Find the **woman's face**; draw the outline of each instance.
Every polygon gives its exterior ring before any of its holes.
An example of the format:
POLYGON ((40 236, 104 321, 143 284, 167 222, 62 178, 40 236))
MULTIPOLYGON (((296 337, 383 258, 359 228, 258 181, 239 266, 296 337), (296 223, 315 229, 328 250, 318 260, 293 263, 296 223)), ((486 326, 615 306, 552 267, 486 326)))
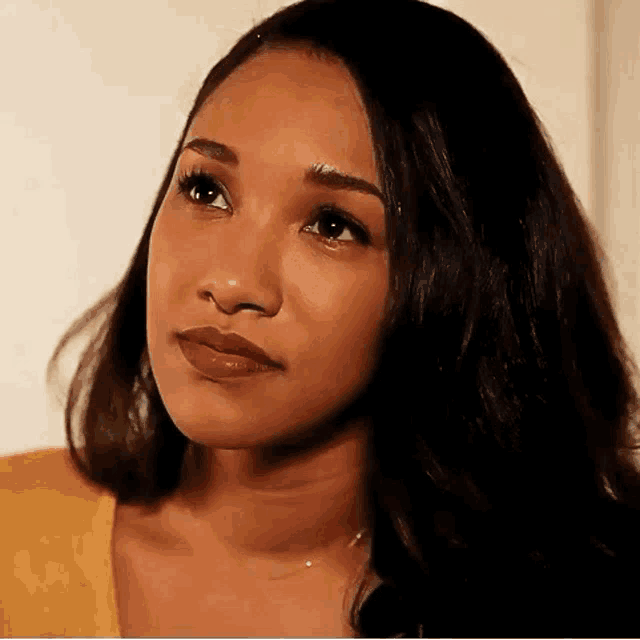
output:
POLYGON ((309 431, 312 426, 332 420, 370 380, 376 362, 388 292, 388 257, 383 200, 374 193, 380 189, 367 117, 355 84, 341 65, 319 61, 299 52, 267 51, 240 67, 213 93, 192 122, 171 183, 152 230, 148 272, 147 327, 151 366, 163 401, 176 426, 192 441, 218 448, 264 447, 309 431), (203 374, 186 359, 214 357, 216 352, 189 352, 189 344, 178 339, 177 332, 206 325, 247 338, 282 365, 277 369, 223 378, 203 374), (358 185, 331 170, 368 182, 372 187, 358 185))

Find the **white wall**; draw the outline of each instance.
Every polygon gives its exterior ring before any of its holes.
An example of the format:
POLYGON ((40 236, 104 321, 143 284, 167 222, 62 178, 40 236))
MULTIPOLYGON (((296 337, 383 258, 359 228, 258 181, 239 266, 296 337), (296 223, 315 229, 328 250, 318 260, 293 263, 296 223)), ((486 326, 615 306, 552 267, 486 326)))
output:
MULTIPOLYGON (((288 1, 235 0, 231 3, 207 0, 112 0, 106 4, 83 0, 22 0, 0 6, 0 140, 0 188, 3 198, 0 262, 3 295, 0 328, 6 337, 0 345, 0 399, 3 409, 0 454, 64 444, 62 416, 45 391, 44 370, 51 352, 65 328, 123 274, 149 213, 154 197, 199 84, 212 64, 228 50, 238 35, 288 1)), ((593 0, 442 0, 436 3, 457 12, 483 30, 506 56, 545 123, 578 194, 592 219, 598 220, 595 193, 593 91, 593 0)), ((636 318, 635 247, 624 263, 626 293, 625 312, 636 318)), ((616 0, 617 32, 640 22, 636 0, 616 0)), ((633 192, 629 167, 611 177, 620 187, 610 199, 613 207, 639 206, 622 195, 633 192)), ((632 120, 634 104, 628 92, 630 62, 621 73, 617 99, 632 120)), ((616 243, 638 231, 637 215, 616 228, 616 243)))
POLYGON ((602 53, 600 64, 599 93, 602 107, 596 115, 597 125, 601 132, 597 149, 594 175, 598 197, 598 210, 604 232, 605 250, 610 259, 615 281, 613 289, 615 303, 623 333, 636 357, 636 362, 640 363, 640 98, 640 3, 636 0, 600 0, 597 13, 596 29, 602 53))

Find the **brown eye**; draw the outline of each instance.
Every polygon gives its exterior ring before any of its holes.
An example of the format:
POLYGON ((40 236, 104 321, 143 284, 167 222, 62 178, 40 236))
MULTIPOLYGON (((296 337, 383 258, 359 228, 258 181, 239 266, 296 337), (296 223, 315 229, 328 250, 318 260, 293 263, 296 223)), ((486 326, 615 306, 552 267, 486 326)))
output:
POLYGON ((369 244, 369 238, 367 233, 361 227, 345 217, 336 209, 328 208, 322 210, 315 219, 314 223, 305 227, 305 229, 325 238, 330 242, 354 242, 364 245, 369 244))
POLYGON ((230 206, 221 186, 218 181, 208 174, 201 172, 195 172, 181 177, 179 181, 179 192, 193 202, 208 207, 226 210, 230 210, 230 206))

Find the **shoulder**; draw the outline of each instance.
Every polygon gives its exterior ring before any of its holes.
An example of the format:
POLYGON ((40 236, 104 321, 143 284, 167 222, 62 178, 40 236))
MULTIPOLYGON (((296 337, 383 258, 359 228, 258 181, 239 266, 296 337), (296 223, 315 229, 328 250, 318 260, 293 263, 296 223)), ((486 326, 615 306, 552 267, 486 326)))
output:
POLYGON ((100 511, 113 509, 115 498, 105 489, 89 481, 77 468, 67 448, 55 448, 35 451, 0 457, 0 512, 5 523, 10 520, 14 532, 38 524, 34 529, 67 530, 80 529, 100 511))
POLYGON ((110 566, 110 547, 115 511, 116 499, 110 492, 88 481, 75 466, 67 449, 49 449, 0 457, 0 515, 3 525, 0 529, 0 616, 13 636, 116 636, 115 608, 110 566))
POLYGON ((51 448, 0 457, 0 496, 6 492, 17 493, 36 491, 42 491, 63 496, 74 496, 88 500, 97 499, 107 493, 106 489, 92 482, 81 473, 72 458, 68 448, 51 448))
POLYGON ((69 451, 65 448, 51 448, 49 449, 37 450, 0 457, 0 491, 19 491, 40 488, 61 489, 79 489, 88 484, 84 480, 72 461, 69 451))

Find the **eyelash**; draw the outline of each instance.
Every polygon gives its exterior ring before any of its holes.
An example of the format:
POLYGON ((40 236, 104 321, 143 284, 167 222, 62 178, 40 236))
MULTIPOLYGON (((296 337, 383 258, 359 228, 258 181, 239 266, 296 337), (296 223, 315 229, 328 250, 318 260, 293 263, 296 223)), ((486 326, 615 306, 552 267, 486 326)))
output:
MULTIPOLYGON (((334 246, 338 244, 358 244, 366 246, 371 244, 371 239, 368 233, 361 225, 354 221, 347 212, 333 204, 320 204, 315 210, 312 223, 305 225, 305 230, 314 226, 324 218, 331 218, 338 219, 339 223, 348 228, 355 240, 339 240, 331 238, 324 238, 325 243, 334 246)), ((208 195, 215 194, 214 201, 217 197, 222 196, 230 209, 229 200, 220 182, 207 172, 198 169, 184 174, 178 179, 178 189, 181 194, 194 204, 208 208, 219 208, 198 201, 191 196, 192 189, 199 187, 207 190, 208 195)))
POLYGON ((209 208, 212 206, 199 202, 193 198, 190 194, 193 189, 198 186, 207 188, 209 193, 217 191, 217 195, 222 195, 227 202, 227 206, 230 207, 226 193, 219 182, 209 174, 199 169, 189 172, 187 172, 180 177, 178 181, 178 191, 189 200, 195 204, 209 208))

